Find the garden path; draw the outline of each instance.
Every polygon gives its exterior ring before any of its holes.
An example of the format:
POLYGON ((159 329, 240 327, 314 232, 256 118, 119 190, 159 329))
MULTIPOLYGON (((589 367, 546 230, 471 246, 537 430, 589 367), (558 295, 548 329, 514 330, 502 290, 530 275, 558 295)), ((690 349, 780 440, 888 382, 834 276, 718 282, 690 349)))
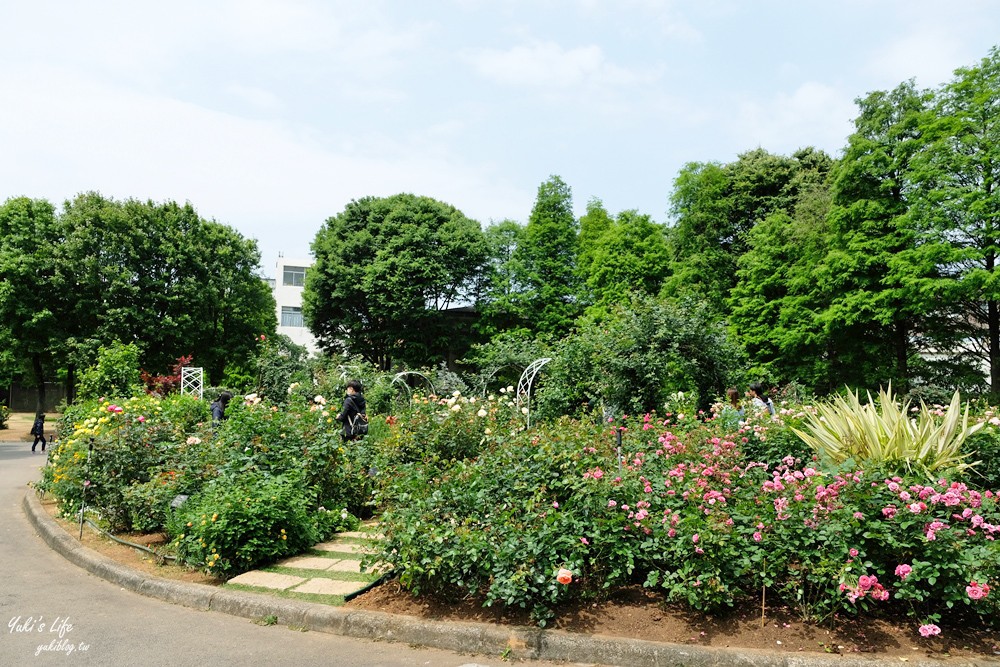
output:
POLYGON ((340 533, 331 540, 316 545, 306 553, 280 561, 274 565, 242 574, 229 580, 224 584, 225 588, 276 594, 283 597, 335 605, 339 605, 371 587, 383 574, 378 572, 364 572, 361 567, 361 559, 372 547, 373 542, 379 538, 377 524, 371 523, 363 525, 360 531, 340 533))

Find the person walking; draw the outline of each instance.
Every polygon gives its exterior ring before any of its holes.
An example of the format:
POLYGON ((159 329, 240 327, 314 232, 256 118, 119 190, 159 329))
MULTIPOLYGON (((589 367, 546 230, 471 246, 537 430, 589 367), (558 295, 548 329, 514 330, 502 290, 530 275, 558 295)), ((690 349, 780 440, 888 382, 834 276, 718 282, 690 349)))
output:
POLYGON ((30 434, 34 436, 34 439, 31 450, 34 453, 39 442, 41 442, 41 452, 45 452, 47 442, 44 433, 44 421, 45 417, 43 413, 38 413, 30 431, 30 434))
POLYGON ((344 440, 353 440, 367 434, 368 420, 366 412, 366 402, 363 392, 363 387, 360 380, 352 379, 347 384, 346 394, 341 412, 336 415, 335 419, 344 425, 342 435, 344 440))

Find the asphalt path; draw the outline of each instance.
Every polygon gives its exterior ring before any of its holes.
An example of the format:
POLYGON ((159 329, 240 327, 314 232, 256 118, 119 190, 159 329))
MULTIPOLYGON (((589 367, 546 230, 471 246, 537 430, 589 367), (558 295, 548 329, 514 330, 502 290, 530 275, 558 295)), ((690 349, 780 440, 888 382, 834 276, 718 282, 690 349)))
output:
MULTIPOLYGON (((486 665, 493 667, 510 664, 497 657, 464 656, 442 650, 415 648, 388 642, 373 642, 317 632, 301 632, 280 625, 264 626, 218 612, 194 610, 138 595, 87 573, 51 550, 35 533, 20 507, 29 482, 38 478, 43 456, 30 453, 30 442, 0 442, 0 666, 45 665, 159 666, 294 665, 333 665, 353 667, 486 665)), ((520 662, 533 665, 555 665, 549 662, 520 662)))

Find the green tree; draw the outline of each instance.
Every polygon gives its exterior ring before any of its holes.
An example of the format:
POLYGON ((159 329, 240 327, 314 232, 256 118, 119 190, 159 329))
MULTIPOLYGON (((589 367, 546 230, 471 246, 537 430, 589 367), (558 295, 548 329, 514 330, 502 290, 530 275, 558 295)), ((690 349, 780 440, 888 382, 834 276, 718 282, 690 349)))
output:
POLYGON ((7 200, 0 208, 0 320, 3 331, 0 339, 5 341, 4 363, 7 374, 16 374, 20 368, 28 367, 37 391, 36 410, 43 411, 45 402, 45 382, 54 379, 54 359, 68 319, 65 307, 72 290, 63 282, 66 272, 59 270, 55 251, 63 240, 53 206, 47 201, 20 197, 7 200))
POLYGON ((577 249, 577 222, 573 212, 571 190, 559 176, 554 175, 539 186, 536 200, 524 232, 523 242, 519 244, 514 254, 514 260, 519 272, 516 282, 524 288, 517 298, 517 306, 520 316, 531 323, 534 332, 559 335, 568 331, 574 320, 581 312, 579 281, 576 271, 577 249))
POLYGON ((150 369, 168 368, 179 355, 194 355, 194 364, 205 368, 211 383, 220 383, 228 360, 240 364, 252 355, 258 334, 272 334, 276 327, 275 304, 269 289, 257 274, 261 257, 254 241, 245 239, 228 226, 202 219, 190 204, 142 202, 136 200, 116 201, 94 193, 86 193, 67 203, 59 220, 65 230, 65 242, 58 248, 58 262, 74 279, 71 309, 73 328, 67 340, 70 366, 89 363, 98 347, 114 341, 135 341, 140 347, 140 365, 150 369))
POLYGON ((449 205, 427 197, 401 194, 383 198, 369 197, 350 202, 342 213, 328 219, 311 244, 316 261, 307 274, 303 300, 303 315, 320 345, 332 353, 341 351, 360 356, 382 370, 390 369, 394 358, 421 366, 444 358, 451 349, 464 347, 468 342, 468 331, 454 326, 444 311, 454 306, 471 302, 488 255, 480 225, 449 205))
POLYGON ((479 316, 475 328, 488 339, 504 332, 517 331, 528 332, 530 322, 520 316, 517 305, 523 286, 518 283, 518 276, 524 272, 519 269, 515 255, 517 248, 523 242, 525 227, 512 220, 503 220, 489 225, 483 232, 488 257, 477 292, 476 305, 479 316))
POLYGON ((595 303, 595 308, 602 310, 614 303, 621 302, 634 293, 655 296, 659 293, 668 270, 669 258, 664 227, 652 221, 649 216, 629 209, 619 214, 604 231, 589 253, 590 257, 587 266, 586 285, 595 303))
MULTIPOLYGON (((579 220, 577 269, 579 277, 585 288, 587 283, 595 256, 600 252, 602 239, 606 233, 614 224, 614 219, 605 208, 602 201, 596 197, 588 201, 586 213, 579 220)), ((584 299, 585 303, 593 302, 592 295, 587 294, 584 299)))
MULTIPOLYGON (((924 117, 925 147, 912 157, 913 194, 910 211, 917 236, 916 244, 896 260, 908 274, 908 294, 939 303, 955 337, 965 341, 965 349, 958 354, 978 353, 990 368, 990 390, 994 397, 1000 396, 1000 273, 996 270, 1000 244, 1000 72, 1000 47, 996 47, 976 66, 956 70, 954 78, 936 93, 932 113, 924 117)), ((938 349, 937 353, 947 355, 952 350, 938 349)))
POLYGON ((829 204, 829 192, 817 187, 793 216, 783 211, 774 212, 755 226, 749 234, 750 247, 739 260, 738 281, 730 300, 732 330, 745 349, 751 363, 748 374, 775 383, 795 380, 805 384, 814 391, 826 392, 841 378, 834 378, 832 369, 837 353, 818 314, 826 306, 824 288, 828 278, 821 262, 827 250, 828 237, 826 214, 829 204))
POLYGON ((912 376, 909 362, 915 355, 922 314, 931 309, 926 298, 908 289, 906 282, 915 267, 895 260, 915 242, 909 215, 910 160, 923 144, 922 117, 926 112, 930 95, 917 90, 911 80, 889 92, 877 91, 857 100, 859 115, 846 149, 833 174, 833 206, 829 215, 833 237, 825 263, 829 266, 831 298, 823 317, 832 336, 844 344, 855 341, 855 353, 846 355, 846 365, 858 369, 866 365, 868 385, 891 383, 905 393, 912 376))
POLYGON ((725 314, 730 292, 736 284, 737 262, 748 248, 750 230, 760 221, 776 211, 793 212, 800 188, 812 180, 802 175, 829 168, 830 160, 822 152, 807 148, 799 151, 792 157, 774 155, 760 148, 741 154, 735 162, 724 165, 716 163, 690 163, 683 168, 675 181, 671 201, 673 224, 669 234, 671 259, 670 276, 663 287, 666 295, 692 295, 705 300, 720 315, 725 314))

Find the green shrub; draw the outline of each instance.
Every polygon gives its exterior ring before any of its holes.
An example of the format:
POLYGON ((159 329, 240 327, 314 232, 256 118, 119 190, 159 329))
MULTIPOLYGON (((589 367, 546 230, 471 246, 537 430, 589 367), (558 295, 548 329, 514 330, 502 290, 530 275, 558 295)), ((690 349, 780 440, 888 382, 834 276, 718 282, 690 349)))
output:
MULTIPOLYGON (((962 453, 971 461, 977 461, 977 464, 968 476, 970 482, 981 488, 1000 492, 1000 428, 990 423, 978 432, 968 437, 962 445, 962 453)), ((991 413, 990 418, 994 418, 991 413)))
POLYGON ((284 557, 300 553, 317 542, 319 534, 301 480, 284 476, 272 477, 261 473, 216 479, 188 501, 171 517, 168 526, 178 558, 182 562, 201 567, 210 574, 221 577, 231 577, 284 557))
POLYGON ((142 385, 139 364, 139 349, 133 342, 127 345, 116 342, 108 346, 100 346, 95 365, 81 373, 77 394, 80 400, 93 399, 101 397, 119 399, 127 398, 142 393, 142 385))
POLYGON ((325 506, 321 505, 314 515, 317 531, 317 540, 326 541, 340 532, 357 530, 360 526, 360 521, 345 508, 328 510, 325 506))

